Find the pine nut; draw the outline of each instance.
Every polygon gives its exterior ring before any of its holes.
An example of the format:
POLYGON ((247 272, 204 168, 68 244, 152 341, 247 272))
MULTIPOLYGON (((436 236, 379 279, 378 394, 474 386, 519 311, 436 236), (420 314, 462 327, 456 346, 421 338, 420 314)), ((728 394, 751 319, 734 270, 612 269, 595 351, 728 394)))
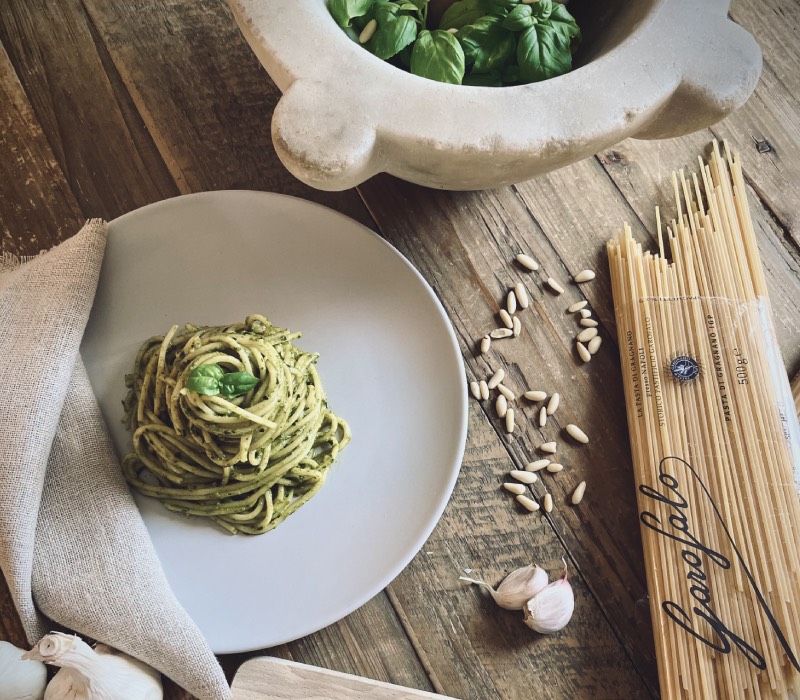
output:
POLYGON ((514 499, 518 502, 527 510, 531 512, 535 512, 539 510, 539 505, 532 499, 525 495, 517 495, 514 499))
POLYGON ((519 483, 505 482, 502 487, 511 493, 518 495, 522 495, 525 494, 527 490, 523 484, 519 483))
POLYGON ((588 269, 582 271, 575 275, 574 280, 578 284, 590 281, 595 279, 596 275, 594 271, 588 269))
POLYGON ((553 509, 553 499, 551 493, 546 493, 544 497, 544 504, 543 502, 545 512, 550 513, 553 509))
POLYGON ((577 351, 579 356, 584 363, 588 362, 592 359, 592 355, 584 344, 580 342, 577 342, 577 351))
POLYGON ((480 347, 481 353, 485 354, 489 351, 491 344, 491 337, 487 334, 482 338, 480 347))
POLYGON ((553 415, 558 408, 560 403, 560 397, 559 393, 554 393, 549 400, 546 408, 546 412, 548 416, 553 415))
POLYGON ((515 292, 512 290, 508 292, 506 302, 506 308, 509 314, 515 314, 517 307, 517 300, 515 292))
POLYGON ((573 304, 567 308, 568 313, 574 313, 583 309, 588 305, 588 301, 584 300, 585 301, 580 301, 573 304))
POLYGON ((514 393, 504 385, 502 383, 497 385, 498 391, 509 401, 514 401, 515 397, 514 393))
POLYGON ((561 295, 564 291, 563 287, 555 280, 551 277, 548 277, 546 282, 554 293, 561 295))
POLYGON ((547 397, 546 392, 542 391, 533 390, 531 391, 527 391, 523 394, 525 398, 535 402, 542 401, 547 397))
POLYGON ((510 434, 514 432, 515 424, 515 417, 513 408, 508 408, 505 417, 506 431, 510 434))
POLYGON ((452 27, 446 30, 448 33, 455 34, 458 32, 458 28, 452 27))
POLYGON ((597 328, 586 328, 579 333, 576 337, 579 342, 587 342, 599 334, 597 328))
POLYGON ((575 488, 571 497, 571 503, 574 505, 578 505, 582 500, 585 492, 586 486, 586 481, 581 481, 575 488))
POLYGON ((512 317, 511 316, 506 309, 500 309, 499 315, 503 324, 506 328, 512 329, 513 327, 512 317))
POLYGON ((472 395, 475 399, 479 400, 481 399, 480 384, 476 381, 472 381, 470 384, 470 390, 472 395))
POLYGON ((547 420, 547 410, 544 406, 540 408, 538 424, 539 422, 539 427, 545 427, 547 420))
POLYGON ((537 474, 526 471, 514 470, 509 473, 512 477, 525 484, 530 484, 535 483, 538 479, 537 474))
POLYGON ((534 259, 528 255, 524 254, 520 254, 515 257, 517 262, 525 268, 531 271, 537 271, 539 267, 538 263, 534 259))
POLYGON ((496 410, 498 417, 503 418, 507 415, 508 406, 507 399, 502 394, 496 398, 495 405, 496 410))
POLYGON ((525 309, 529 308, 529 298, 525 287, 522 282, 518 282, 515 286, 514 290, 518 302, 521 309, 525 309))
POLYGON ((583 444, 588 444, 589 440, 588 436, 576 425, 572 424, 568 424, 565 429, 568 434, 574 439, 579 442, 583 444))
POLYGON ((499 384, 501 383, 505 376, 505 372, 502 368, 498 368, 494 373, 488 381, 487 385, 490 390, 495 388, 499 384))
POLYGON ((590 328, 595 328, 599 325, 597 321, 593 319, 589 318, 582 318, 579 322, 579 326, 590 328))
POLYGON ((375 33, 377 26, 377 20, 373 18, 364 27, 358 38, 359 43, 363 45, 369 41, 375 33))
POLYGON ((479 382, 480 394, 482 400, 488 400, 489 396, 489 391, 487 383, 484 379, 479 382))
POLYGON ((546 442, 539 446, 540 451, 551 454, 555 454, 557 450, 557 443, 554 441, 550 442, 546 442))
POLYGON ((563 465, 560 463, 551 462, 545 469, 550 473, 558 473, 564 469, 563 465))
POLYGON ((512 324, 513 332, 514 337, 518 337, 521 333, 521 322, 518 316, 514 316, 512 320, 512 324))
POLYGON ((592 339, 591 339, 587 347, 588 351, 593 355, 598 351, 602 342, 602 339, 599 335, 592 339))
POLYGON ((546 459, 542 459, 531 462, 525 466, 525 472, 535 472, 545 468, 550 464, 550 460, 546 459))
POLYGON ((491 338, 496 339, 506 338, 512 336, 513 332, 510 328, 497 328, 489 334, 491 338))
POLYGON ((588 309, 582 308, 584 309, 580 309, 580 314, 582 318, 589 318, 592 314, 592 312, 588 309))

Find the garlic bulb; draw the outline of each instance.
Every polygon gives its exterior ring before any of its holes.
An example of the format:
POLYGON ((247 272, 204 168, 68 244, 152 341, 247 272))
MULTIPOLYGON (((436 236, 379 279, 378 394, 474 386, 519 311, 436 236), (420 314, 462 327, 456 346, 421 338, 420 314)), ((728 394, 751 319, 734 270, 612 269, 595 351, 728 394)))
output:
POLYGON ((541 634, 548 634, 556 632, 564 628, 572 617, 575 604, 573 591, 568 579, 566 567, 561 578, 550 584, 529 600, 524 607, 524 623, 541 634))
POLYGON ((537 565, 530 565, 514 571, 505 578, 496 590, 485 582, 464 577, 460 577, 460 579, 486 588, 491 594, 496 603, 502 608, 510 610, 522 610, 527 602, 546 587, 548 583, 547 573, 537 565))
POLYGON ((26 657, 61 667, 46 689, 44 700, 163 700, 163 691, 159 673, 138 660, 99 643, 94 650, 77 636, 53 632, 43 637, 26 657))
POLYGON ((0 641, 0 700, 42 700, 47 680, 47 670, 42 662, 25 659, 23 650, 5 641, 0 641))

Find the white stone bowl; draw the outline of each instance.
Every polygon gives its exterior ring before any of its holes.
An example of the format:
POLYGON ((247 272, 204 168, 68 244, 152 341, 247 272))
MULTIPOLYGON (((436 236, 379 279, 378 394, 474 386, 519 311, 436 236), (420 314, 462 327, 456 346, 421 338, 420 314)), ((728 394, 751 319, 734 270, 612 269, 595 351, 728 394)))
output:
POLYGON ((496 88, 447 85, 414 76, 380 60, 350 40, 329 16, 325 0, 228 0, 243 34, 283 94, 272 116, 272 138, 281 161, 297 178, 318 189, 340 190, 352 187, 382 171, 418 184, 451 190, 485 189, 519 182, 587 157, 630 137, 651 139, 677 136, 712 125, 743 104, 753 91, 761 71, 761 52, 751 35, 728 19, 729 0, 572 0, 570 7, 585 35, 573 72, 550 80, 523 86, 496 88))

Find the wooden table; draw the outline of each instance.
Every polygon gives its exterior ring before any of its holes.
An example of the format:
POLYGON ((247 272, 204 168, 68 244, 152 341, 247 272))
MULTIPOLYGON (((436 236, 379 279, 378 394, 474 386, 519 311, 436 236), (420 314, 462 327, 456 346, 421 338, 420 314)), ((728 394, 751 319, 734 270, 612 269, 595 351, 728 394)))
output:
MULTIPOLYGON (((800 5, 796 0, 734 1, 730 15, 756 36, 764 51, 764 71, 754 96, 742 110, 712 128, 681 138, 656 142, 629 141, 548 176, 493 191, 457 193, 428 190, 381 174, 355 190, 338 193, 315 192, 294 179, 276 159, 268 124, 280 94, 245 44, 223 0, 58 0, 5 0, 0 11, 0 227, 4 250, 29 256, 71 236, 87 217, 114 217, 151 202, 190 192, 241 188, 278 192, 306 198, 339 210, 375 229, 412 261, 436 291, 455 326, 470 379, 485 377, 497 362, 510 369, 509 385, 560 391, 566 412, 592 436, 591 449, 562 448, 569 474, 553 481, 557 507, 549 517, 523 512, 500 487, 508 470, 527 462, 542 437, 529 419, 534 409, 522 408, 521 428, 509 439, 490 407, 471 401, 467 453, 452 500, 434 534, 406 570, 382 593, 342 621, 306 638, 268 651, 272 655, 463 698, 635 698, 657 696, 658 689, 604 242, 627 220, 640 240, 653 238, 655 204, 669 205, 671 169, 693 164, 712 138, 727 139, 742 156, 786 368, 794 374, 800 363, 800 171, 800 5), (582 289, 601 324, 604 347, 590 364, 583 367, 574 353, 575 320, 565 313, 565 300, 542 289, 540 276, 528 285, 532 298, 521 337, 481 357, 475 342, 496 324, 499 305, 509 284, 521 276, 509 262, 520 251, 531 253, 551 276, 564 282, 582 268, 597 269, 599 278, 582 289), (481 592, 458 581, 465 568, 495 584, 511 569, 535 561, 554 573, 567 559, 578 599, 574 621, 559 635, 541 638, 523 626, 519 614, 498 610, 481 592), (579 509, 564 504, 572 485, 585 477, 588 495, 579 509)), ((25 643, 5 585, 0 587, 0 638, 25 643)), ((245 656, 221 659, 231 676, 245 656)), ((188 697, 170 685, 167 698, 188 697)))

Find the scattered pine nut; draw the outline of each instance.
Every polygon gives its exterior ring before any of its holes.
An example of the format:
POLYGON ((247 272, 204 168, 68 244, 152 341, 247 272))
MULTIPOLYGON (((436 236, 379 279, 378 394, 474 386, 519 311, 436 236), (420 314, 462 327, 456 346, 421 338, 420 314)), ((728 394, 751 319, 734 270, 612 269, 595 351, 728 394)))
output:
POLYGON ((502 383, 497 385, 498 391, 509 401, 514 401, 515 397, 514 393, 504 385, 502 383))
POLYGON ((455 34, 459 31, 458 28, 454 27, 451 27, 446 30, 448 33, 455 34))
POLYGON ((507 415, 508 403, 506 397, 501 394, 496 398, 495 405, 496 410, 498 417, 503 418, 507 415))
POLYGON ((487 334, 482 338, 480 347, 481 353, 485 354, 489 351, 491 344, 491 337, 487 334))
POLYGON ((484 379, 479 382, 480 394, 482 400, 488 400, 489 396, 489 391, 487 383, 484 379))
POLYGON ((550 473, 557 473, 565 469, 561 463, 551 462, 545 469, 550 473))
POLYGON ((526 471, 514 470, 509 473, 512 477, 525 484, 530 484, 535 483, 538 479, 537 474, 526 471))
POLYGON ((481 395, 479 382, 473 380, 470 384, 470 390, 472 395, 475 399, 479 400, 481 399, 481 395))
POLYGON ((540 507, 538 503, 529 497, 525 495, 516 495, 515 500, 523 506, 527 510, 531 512, 535 512, 539 510, 540 507))
POLYGON ((512 493, 518 495, 522 495, 526 493, 525 485, 518 483, 507 482, 503 484, 503 488, 512 493))
POLYGON ((529 298, 525 287, 522 282, 518 282, 515 286, 514 291, 519 305, 521 309, 527 309, 529 306, 529 298))
POLYGON ((595 328, 599 325, 597 321, 593 319, 589 318, 583 318, 579 321, 579 325, 584 327, 591 328, 595 328))
POLYGON ((551 454, 555 454, 557 450, 557 443, 554 441, 544 443, 539 447, 540 451, 551 454))
POLYGON ((508 291, 506 302, 506 308, 509 314, 515 314, 517 307, 517 298, 514 290, 508 291))
POLYGON ((490 337, 494 339, 498 339, 505 338, 512 336, 513 332, 510 328, 498 328, 490 332, 490 337))
POLYGON ((593 358, 590 352, 584 344, 580 342, 577 342, 577 351, 579 356, 583 362, 588 362, 593 358))
POLYGON ((580 342, 587 342, 599 334, 597 328, 586 328, 578 334, 575 338, 580 342))
POLYGON ((574 439, 579 442, 583 444, 588 444, 589 440, 588 436, 575 424, 568 424, 565 429, 568 434, 574 439))
POLYGON ((580 272, 574 276, 574 281, 579 284, 590 281, 595 279, 596 275, 594 271, 587 269, 580 272))
POLYGON ((568 313, 574 313, 583 309, 588 305, 588 301, 584 300, 575 303, 567 308, 568 313))
POLYGON ((512 323, 513 333, 514 337, 518 337, 521 333, 521 322, 518 316, 514 316, 512 319, 512 323))
POLYGON ((535 472, 545 468, 550 464, 550 459, 542 459, 528 463, 525 468, 525 471, 530 472, 535 472))
POLYGON ((506 431, 510 434, 514 432, 515 424, 515 414, 513 408, 508 408, 505 417, 506 431))
POLYGON ((585 492, 586 486, 586 481, 581 481, 575 488, 571 497, 571 503, 574 505, 578 505, 582 500, 585 492))
POLYGON ((553 509, 553 499, 551 493, 546 493, 544 497, 544 504, 543 502, 545 512, 550 513, 553 509))
POLYGON ((363 45, 369 41, 375 33, 378 24, 376 19, 372 19, 365 25, 362 31, 359 35, 358 39, 359 43, 363 45))
POLYGON ((501 383, 505 376, 505 372, 502 368, 498 368, 494 373, 488 381, 487 385, 490 390, 495 388, 499 384, 501 383))
POLYGON ((584 309, 580 309, 580 314, 582 318, 589 318, 592 314, 592 312, 588 309, 582 308, 584 309))
POLYGON ((551 277, 548 277, 546 281, 547 285, 551 288, 552 291, 559 295, 563 293, 564 291, 563 287, 555 280, 551 277))
POLYGON ((548 416, 553 415, 559 406, 560 402, 560 397, 559 393, 554 393, 550 398, 546 407, 546 413, 548 416))
POLYGON ((599 349, 602 342, 602 338, 598 335, 589 341, 587 348, 592 355, 596 353, 599 349))
POLYGON ((532 401, 543 401, 547 396, 546 392, 542 391, 533 390, 524 392, 524 397, 532 401))
POLYGON ((499 315, 503 324, 506 328, 512 329, 513 327, 512 317, 506 309, 500 309, 499 315))
POLYGON ((516 261, 525 268, 531 271, 537 271, 539 267, 538 263, 534 259, 528 255, 524 254, 520 254, 515 257, 516 261))
POLYGON ((545 427, 547 420, 547 410, 544 406, 540 408, 538 424, 539 422, 539 427, 545 427))

